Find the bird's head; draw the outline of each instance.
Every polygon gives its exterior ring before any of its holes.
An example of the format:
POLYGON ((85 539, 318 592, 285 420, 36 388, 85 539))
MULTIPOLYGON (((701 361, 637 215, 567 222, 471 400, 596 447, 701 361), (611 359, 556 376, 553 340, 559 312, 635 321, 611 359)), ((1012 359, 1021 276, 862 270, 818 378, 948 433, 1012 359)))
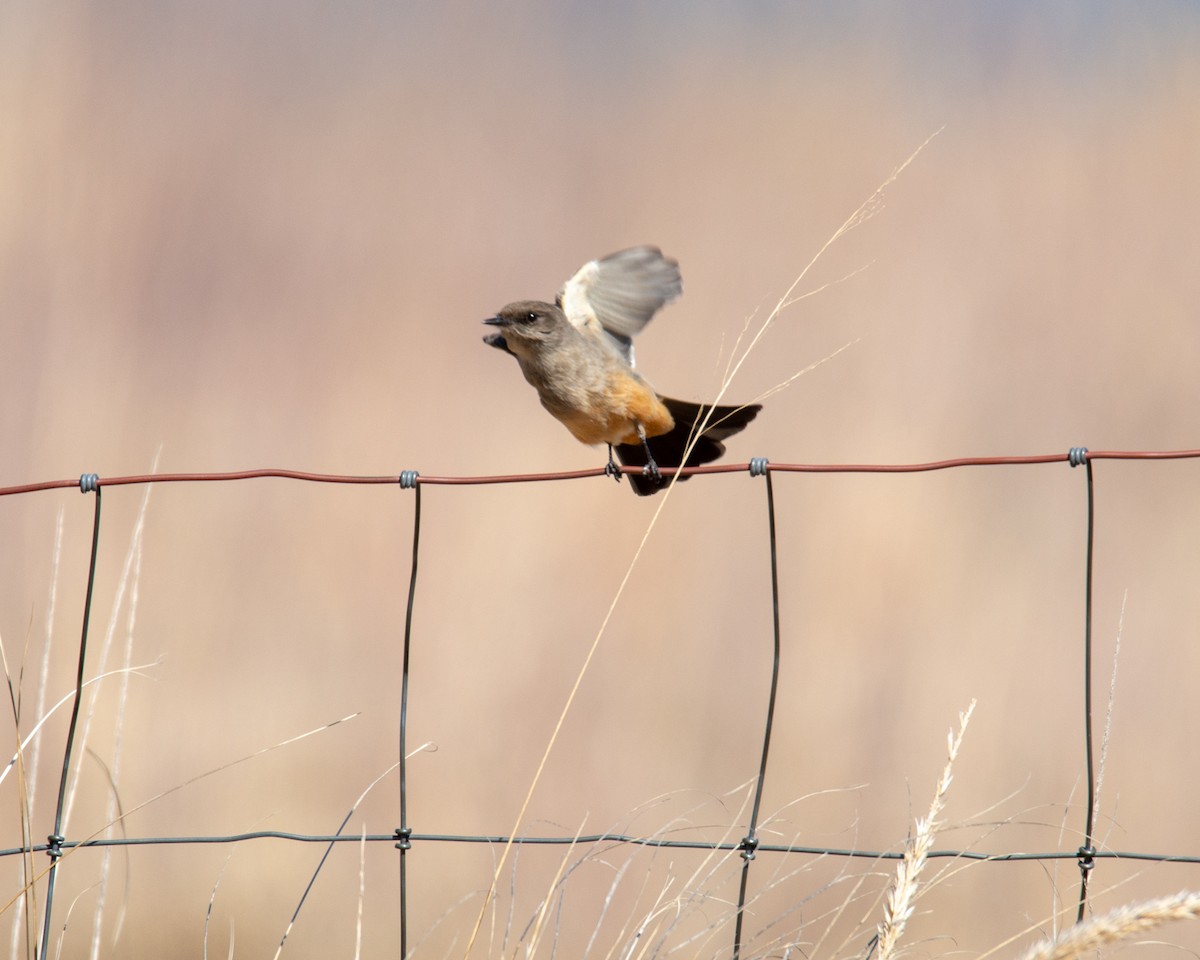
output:
POLYGON ((539 301, 518 301, 507 305, 493 317, 485 319, 484 323, 498 328, 498 332, 483 338, 486 343, 514 354, 518 357, 534 353, 566 332, 570 325, 561 309, 556 305, 539 301))

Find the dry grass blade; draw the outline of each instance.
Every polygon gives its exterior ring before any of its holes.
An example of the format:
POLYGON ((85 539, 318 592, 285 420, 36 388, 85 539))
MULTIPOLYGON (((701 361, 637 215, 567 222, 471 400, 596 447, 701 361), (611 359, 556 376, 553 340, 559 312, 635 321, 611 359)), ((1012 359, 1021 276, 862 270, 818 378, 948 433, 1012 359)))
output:
MULTIPOLYGON (((319 875, 335 846, 334 842, 330 841, 308 881, 296 907, 277 946, 274 958, 278 960, 319 875)), ((399 767, 398 761, 386 769, 370 782, 354 802, 333 836, 341 836, 353 815, 369 794, 375 787, 399 767)), ((361 912, 361 900, 359 907, 361 912)))
MULTIPOLYGON (((204 919, 202 939, 202 960, 208 960, 209 950, 209 937, 217 894, 223 880, 225 873, 233 859, 235 847, 227 855, 224 861, 211 890, 204 919)), ((233 939, 233 923, 231 917, 230 926, 230 948, 232 951, 233 939)))
MULTIPOLYGON (((36 938, 35 916, 36 912, 35 891, 29 879, 34 873, 32 846, 32 817, 28 771, 25 765, 22 745, 19 741, 14 761, 18 774, 18 797, 22 844, 26 850, 21 859, 21 867, 27 901, 20 901, 23 907, 22 916, 25 922, 26 943, 31 951, 36 938)), ((0 637, 0 660, 7 682, 15 729, 19 736, 20 724, 19 695, 12 678, 3 642, 0 637)), ((21 923, 13 923, 14 938, 12 955, 16 957, 17 937, 21 931, 21 923)))
MULTIPOLYGON (((22 934, 28 955, 32 956, 37 936, 37 909, 34 889, 29 879, 35 872, 32 844, 32 812, 36 807, 35 798, 41 739, 34 736, 40 721, 26 737, 20 736, 24 714, 22 691, 30 639, 28 635, 15 686, 2 642, 0 642, 0 658, 8 685, 14 722, 14 732, 18 741, 17 750, 12 761, 0 773, 0 783, 15 765, 18 772, 19 817, 23 847, 28 851, 21 859, 25 898, 18 901, 19 917, 12 923, 9 954, 14 957, 18 955, 22 934), (33 745, 26 756, 23 752, 29 743, 33 745)), ((61 505, 57 513, 47 606, 44 643, 33 714, 44 717, 53 645, 53 631, 64 531, 64 510, 61 505)))
POLYGON ((363 918, 365 898, 366 878, 365 880, 366 840, 367 833, 365 823, 360 832, 359 857, 359 884, 356 914, 355 943, 354 960, 361 960, 362 954, 363 932, 363 918))
MULTIPOLYGON (((796 290, 816 264, 832 246, 850 231, 876 214, 882 207, 886 191, 934 138, 940 133, 940 128, 919 145, 903 163, 899 165, 827 240, 793 281, 739 355, 736 345, 720 389, 713 404, 721 402, 735 376, 764 335, 785 308, 808 294, 796 295, 796 290)), ((794 377, 772 391, 780 389, 794 377)))
MULTIPOLYGON (((118 819, 120 812, 118 784, 120 776, 124 742, 124 727, 131 682, 130 668, 133 661, 135 627, 139 601, 144 548, 144 532, 152 484, 147 484, 137 516, 104 645, 104 655, 98 665, 104 668, 115 636, 122 596, 128 591, 126 623, 121 651, 123 672, 119 676, 111 769, 104 765, 110 786, 106 809, 105 818, 123 827, 123 820, 118 819)), ((112 863, 117 851, 106 847, 101 857, 99 890, 94 906, 92 956, 99 956, 101 934, 108 909, 112 863)), ((126 914, 125 907, 128 892, 129 874, 125 873, 125 894, 117 910, 110 937, 112 945, 119 942, 126 914)), ((156 473, 162 450, 161 444, 151 466, 151 473, 156 473)), ((97 703, 98 693, 93 693, 89 715, 89 725, 97 703)), ((73 796, 78 785, 77 780, 72 789, 73 796)))
MULTIPOLYGON (((64 861, 86 846, 87 841, 94 839, 113 826, 115 822, 123 821, 135 813, 200 781, 263 755, 313 736, 362 715, 356 712, 256 751, 252 753, 227 762, 196 775, 145 800, 125 811, 111 822, 107 822, 76 845, 66 849, 59 861, 64 861)), ((27 892, 24 888, 0 906, 0 916, 5 912, 27 892)), ((27 882, 27 886, 37 882, 49 872, 51 866, 46 866, 27 882)))
MULTIPOLYGON (((560 733, 611 620, 639 561, 678 480, 677 472, 665 489, 608 607, 574 680, 536 769, 501 854, 462 955, 465 960, 470 957, 493 899, 513 842, 511 838, 517 835, 560 733)), ((830 247, 850 230, 869 218, 881 207, 885 192, 940 130, 925 140, 830 237, 794 280, 739 356, 736 346, 720 388, 706 414, 695 428, 684 451, 685 463, 700 434, 710 427, 715 406, 721 403, 735 375, 782 310, 796 299, 796 291, 811 269, 830 247)), ((801 371, 770 392, 776 392, 806 371, 801 371)), ((826 360, 840 352, 843 346, 826 360)))
MULTIPOLYGON (((713 415, 717 405, 721 404, 736 375, 768 330, 788 306, 814 295, 861 272, 861 267, 837 281, 820 285, 816 289, 800 294, 795 293, 812 269, 831 247, 847 233, 876 214, 882 208, 885 192, 942 129, 938 129, 919 145, 903 163, 899 165, 826 241, 800 272, 750 338, 743 350, 741 346, 750 329, 750 319, 738 336, 713 403, 694 427, 685 449, 684 458, 685 463, 700 435, 713 426, 713 415)), ((805 374, 830 360, 858 341, 851 341, 759 394, 753 402, 760 402, 781 391, 805 374)), ((670 482, 672 487, 678 478, 677 473, 670 482)))
MULTIPOLYGON (((71 703, 75 695, 75 691, 73 687, 69 692, 65 694, 42 715, 18 744, 17 752, 0 770, 0 783, 2 783, 21 758, 21 751, 37 744, 36 736, 38 732, 54 713, 71 703)), ((152 663, 133 666, 127 669, 117 669, 94 676, 85 681, 83 685, 85 689, 106 679, 126 673, 142 674, 159 665, 159 660, 152 663)), ((31 761, 27 769, 36 769, 31 761)))
POLYGON ((973 699, 965 712, 961 715, 957 736, 952 731, 948 738, 948 760, 940 778, 927 817, 916 821, 916 833, 907 843, 902 861, 898 865, 895 879, 887 894, 884 910, 884 918, 878 929, 878 960, 889 960, 913 910, 919 893, 918 880, 930 851, 952 778, 952 768, 975 705, 973 699))
POLYGON ((490 885, 484 897, 463 953, 464 960, 469 957, 473 949, 490 905, 495 897, 500 877, 513 844, 513 838, 519 835, 520 828, 562 728, 573 705, 618 605, 631 579, 640 558, 674 487, 674 479, 664 492, 628 566, 577 673, 531 780, 512 828, 498 858, 490 885))
POLYGON ((1022 955, 1021 960, 1068 960, 1097 950, 1102 947, 1148 931, 1169 922, 1200 917, 1200 892, 1182 891, 1173 895, 1136 904, 1126 905, 1066 929, 1055 938, 1036 943, 1022 955))
MULTIPOLYGON (((126 666, 132 661, 136 603, 140 580, 141 560, 146 521, 153 484, 146 484, 133 528, 131 532, 104 636, 99 648, 92 657, 91 668, 100 673, 107 672, 113 655, 122 610, 128 607, 123 656, 126 666)), ((93 687, 87 699, 86 708, 81 715, 76 756, 69 790, 66 796, 62 821, 64 830, 71 817, 75 802, 79 780, 79 773, 90 737, 98 702, 98 691, 93 687)), ((128 673, 117 671, 122 680, 117 700, 116 747, 113 758, 114 772, 120 774, 120 747, 122 740, 124 709, 128 694, 128 673)), ((160 446, 151 464, 150 471, 156 473, 162 450, 160 446)))
POLYGON ((1102 733, 1092 815, 1094 823, 1100 823, 1100 801, 1106 768, 1111 737, 1119 661, 1128 595, 1128 588, 1123 594, 1113 651, 1112 664, 1107 707, 1105 721, 1102 733))
MULTIPOLYGON (((51 575, 48 591, 43 650, 36 690, 34 716, 43 717, 47 716, 46 703, 50 687, 50 668, 54 660, 54 629, 57 607, 59 576, 61 565, 65 520, 65 511, 61 506, 57 514, 51 565, 51 575)), ((34 739, 28 758, 28 769, 33 772, 39 769, 41 739, 34 739)), ((36 782, 31 782, 29 786, 29 802, 31 810, 36 806, 36 782)))
POLYGON ((579 837, 582 833, 586 821, 580 823, 574 834, 574 839, 561 859, 557 870, 549 885, 548 889, 538 908, 532 925, 533 929, 528 939, 526 950, 527 957, 535 955, 545 929, 555 898, 555 893, 559 888, 571 854, 574 850, 579 837))

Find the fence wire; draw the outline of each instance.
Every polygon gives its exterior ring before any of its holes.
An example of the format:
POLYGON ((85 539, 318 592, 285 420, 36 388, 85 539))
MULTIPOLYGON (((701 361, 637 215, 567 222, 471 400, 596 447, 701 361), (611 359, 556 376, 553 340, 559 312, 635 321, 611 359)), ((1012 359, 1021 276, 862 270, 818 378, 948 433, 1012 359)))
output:
MULTIPOLYGON (((738 842, 710 842, 608 833, 566 836, 425 834, 414 831, 408 821, 407 736, 410 650, 420 555, 421 489, 423 485, 471 485, 563 481, 606 476, 606 469, 488 476, 423 476, 411 469, 394 476, 353 476, 270 469, 215 473, 146 474, 106 478, 84 473, 79 480, 55 480, 0 488, 0 497, 73 488, 94 496, 94 518, 74 697, 66 741, 53 830, 44 843, 0 850, 0 858, 45 853, 50 858, 39 957, 48 957, 56 878, 65 851, 86 848, 192 844, 232 844, 269 839, 327 845, 326 856, 336 843, 393 843, 399 852, 399 891, 400 957, 407 958, 409 937, 407 853, 418 843, 565 845, 606 842, 661 848, 738 852, 741 862, 731 958, 740 960, 749 873, 758 853, 892 860, 903 859, 904 852, 761 843, 757 831, 768 762, 780 669, 781 633, 773 473, 918 473, 960 468, 1061 463, 1085 467, 1086 527, 1082 640, 1083 732, 1087 798, 1082 844, 1074 851, 987 853, 964 849, 932 850, 928 857, 994 862, 1076 860, 1080 873, 1077 922, 1084 920, 1088 899, 1088 882, 1098 860, 1200 864, 1200 856, 1095 849, 1095 777, 1092 680, 1092 630, 1095 493, 1093 463, 1098 460, 1167 460, 1200 458, 1200 450, 1136 451, 1093 451, 1077 446, 1066 453, 1040 455, 972 457, 908 464, 775 464, 760 456, 746 463, 723 463, 679 470, 681 476, 746 472, 765 481, 773 618, 773 657, 760 760, 744 837, 738 842), (391 835, 321 835, 263 830, 223 836, 99 837, 74 840, 62 835, 63 812, 86 671, 87 644, 101 528, 102 488, 155 483, 240 481, 261 478, 279 478, 318 483, 394 485, 414 493, 411 563, 403 638, 399 740, 399 825, 391 835)), ((623 467, 621 473, 641 472, 638 467, 623 467)))

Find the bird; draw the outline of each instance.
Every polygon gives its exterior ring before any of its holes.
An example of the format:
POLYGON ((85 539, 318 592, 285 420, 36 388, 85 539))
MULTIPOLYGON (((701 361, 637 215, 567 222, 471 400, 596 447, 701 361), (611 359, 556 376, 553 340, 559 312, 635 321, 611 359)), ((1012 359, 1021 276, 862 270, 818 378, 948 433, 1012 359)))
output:
POLYGON ((731 405, 704 404, 662 396, 635 368, 633 339, 661 308, 683 292, 679 264, 655 247, 642 244, 587 262, 565 283, 553 303, 536 300, 516 300, 482 323, 499 328, 482 341, 515 357, 526 380, 537 390, 542 406, 584 444, 609 446, 605 472, 619 481, 623 473, 614 461, 614 453, 623 465, 643 468, 640 473, 628 473, 630 485, 638 496, 655 495, 666 483, 662 471, 707 464, 725 453, 724 441, 746 427, 761 410, 761 404, 731 405))

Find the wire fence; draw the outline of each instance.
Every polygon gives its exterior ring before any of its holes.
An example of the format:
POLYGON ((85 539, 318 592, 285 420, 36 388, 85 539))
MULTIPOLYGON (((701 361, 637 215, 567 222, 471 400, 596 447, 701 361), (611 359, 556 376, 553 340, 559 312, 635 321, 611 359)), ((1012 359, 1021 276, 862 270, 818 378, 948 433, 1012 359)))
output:
MULTIPOLYGON (((54 826, 45 843, 0 849, 0 858, 47 853, 49 867, 27 881, 27 886, 46 879, 39 957, 47 957, 55 908, 55 884, 64 853, 74 849, 183 844, 234 844, 267 838, 327 846, 325 857, 339 843, 393 844, 398 851, 400 956, 409 956, 408 853, 418 844, 574 845, 599 842, 738 853, 741 863, 731 950, 733 960, 741 958, 748 878, 759 853, 885 860, 903 858, 904 852, 763 843, 758 835, 762 796, 767 775, 780 673, 781 634, 775 499, 771 475, 779 473, 918 473, 962 468, 1062 463, 1083 469, 1087 521, 1084 545, 1080 681, 1084 700, 1079 733, 1086 772, 1087 805, 1078 849, 989 853, 966 849, 932 850, 928 857, 997 862, 1075 860, 1080 874, 1076 920, 1083 920, 1088 904, 1089 879, 1099 860, 1122 860, 1200 864, 1200 855, 1150 853, 1097 848, 1094 824, 1096 780, 1093 707, 1092 628, 1095 507, 1093 462, 1104 460, 1167 460, 1200 458, 1200 450, 1136 451, 1091 451, 1079 446, 1063 454, 974 457, 910 464, 775 464, 763 458, 683 469, 681 475, 747 472, 764 480, 772 600, 773 658, 758 764, 744 836, 737 842, 709 842, 612 833, 561 836, 436 834, 416 832, 409 823, 407 750, 410 652, 414 642, 413 617, 419 582, 422 486, 431 485, 469 485, 564 481, 605 476, 605 469, 494 476, 423 476, 411 469, 394 476, 353 476, 270 469, 219 473, 150 474, 112 477, 84 474, 80 479, 48 481, 0 488, 0 498, 75 487, 94 498, 94 516, 74 695, 57 794, 54 826), (87 669, 88 639, 102 526, 102 489, 126 485, 240 481, 261 478, 279 478, 316 483, 390 485, 414 492, 411 565, 404 628, 400 698, 399 781, 399 826, 391 834, 309 834, 279 831, 258 831, 220 836, 94 837, 74 840, 64 835, 64 803, 76 748, 75 739, 87 669)), ((874 947, 873 942, 863 949, 868 958, 874 947)), ((640 468, 626 466, 621 472, 634 473, 640 468)))

